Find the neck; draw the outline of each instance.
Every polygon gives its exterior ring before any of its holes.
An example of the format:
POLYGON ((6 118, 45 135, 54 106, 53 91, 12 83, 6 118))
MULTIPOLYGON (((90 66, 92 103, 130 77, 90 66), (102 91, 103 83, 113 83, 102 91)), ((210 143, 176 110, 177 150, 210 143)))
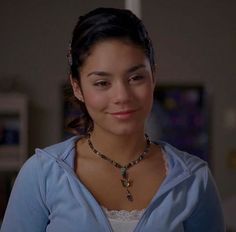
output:
POLYGON ((131 161, 137 158, 144 150, 146 146, 146 140, 144 136, 144 132, 138 132, 131 135, 115 135, 111 133, 103 133, 99 132, 99 134, 95 129, 91 134, 91 138, 90 138, 92 142, 94 147, 100 152, 105 155, 109 158, 121 164, 121 165, 125 165, 131 161))

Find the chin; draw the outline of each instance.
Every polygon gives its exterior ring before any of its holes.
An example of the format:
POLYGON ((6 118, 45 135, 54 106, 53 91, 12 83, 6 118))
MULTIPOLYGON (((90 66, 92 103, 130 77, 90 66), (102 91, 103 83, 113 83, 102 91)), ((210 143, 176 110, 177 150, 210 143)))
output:
POLYGON ((131 136, 138 133, 143 132, 144 134, 144 129, 139 128, 139 130, 137 127, 133 128, 126 126, 128 127, 120 128, 115 128, 111 129, 113 130, 109 129, 110 133, 111 133, 118 136, 129 136, 127 135, 131 136))
POLYGON ((95 124, 95 128, 94 128, 97 132, 106 133, 117 136, 131 136, 138 133, 144 133, 144 123, 140 122, 142 120, 138 120, 140 121, 126 123, 122 123, 110 122, 105 124, 99 123, 101 124, 95 124))

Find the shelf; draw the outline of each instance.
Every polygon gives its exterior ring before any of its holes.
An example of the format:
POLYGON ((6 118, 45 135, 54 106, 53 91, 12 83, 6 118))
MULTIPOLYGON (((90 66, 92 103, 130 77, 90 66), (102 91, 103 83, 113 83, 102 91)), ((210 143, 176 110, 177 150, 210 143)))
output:
POLYGON ((28 104, 27 98, 25 95, 17 93, 9 94, 0 94, 0 171, 18 171, 27 158, 27 152, 28 140, 27 136, 28 132, 28 104))

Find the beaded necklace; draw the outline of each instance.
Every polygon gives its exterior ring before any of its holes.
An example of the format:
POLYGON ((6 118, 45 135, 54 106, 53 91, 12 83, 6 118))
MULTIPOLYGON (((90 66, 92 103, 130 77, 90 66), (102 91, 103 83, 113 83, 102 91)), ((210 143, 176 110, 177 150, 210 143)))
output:
POLYGON ((87 140, 90 148, 93 152, 93 153, 97 155, 101 158, 109 162, 115 167, 119 169, 120 169, 120 173, 122 178, 121 180, 122 188, 123 186, 126 190, 126 196, 128 200, 132 202, 133 200, 133 196, 129 190, 133 183, 133 182, 134 181, 129 179, 128 170, 129 169, 140 162, 140 161, 144 159, 144 158, 148 153, 150 149, 150 145, 151 143, 149 138, 147 134, 145 134, 146 144, 144 151, 138 156, 138 158, 132 161, 125 165, 124 166, 113 160, 108 157, 97 150, 93 145, 90 138, 90 133, 87 140))

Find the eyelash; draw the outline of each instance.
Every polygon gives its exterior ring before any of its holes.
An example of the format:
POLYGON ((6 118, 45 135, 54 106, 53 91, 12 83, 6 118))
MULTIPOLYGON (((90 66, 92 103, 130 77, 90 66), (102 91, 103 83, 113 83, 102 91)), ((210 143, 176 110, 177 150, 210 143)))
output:
POLYGON ((142 75, 138 75, 134 76, 130 78, 129 79, 129 83, 131 81, 135 81, 136 82, 137 81, 138 82, 143 80, 144 78, 144 76, 142 75))
MULTIPOLYGON (((107 88, 111 85, 110 84, 108 81, 104 80, 99 80, 101 81, 98 81, 93 84, 95 87, 103 88, 107 88)), ((138 82, 138 83, 142 81, 145 77, 142 75, 135 75, 137 76, 133 76, 128 79, 129 84, 130 83, 135 82, 135 83, 138 82)))
POLYGON ((107 87, 109 84, 109 82, 105 81, 102 80, 102 81, 95 82, 94 85, 94 86, 101 87, 107 87))

